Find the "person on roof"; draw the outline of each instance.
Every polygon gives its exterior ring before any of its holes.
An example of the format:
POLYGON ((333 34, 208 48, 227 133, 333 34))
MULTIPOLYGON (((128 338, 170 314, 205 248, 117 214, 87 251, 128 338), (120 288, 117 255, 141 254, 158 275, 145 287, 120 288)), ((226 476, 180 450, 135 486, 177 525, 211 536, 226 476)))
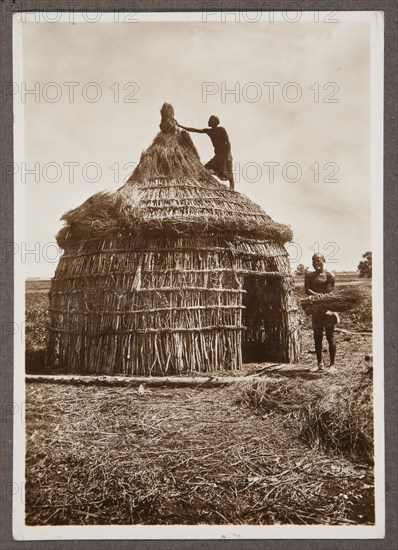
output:
POLYGON ((215 115, 211 115, 208 121, 208 128, 200 129, 190 127, 186 127, 180 124, 176 121, 177 126, 189 132, 202 133, 207 134, 211 139, 214 149, 215 156, 203 166, 207 169, 222 180, 229 180, 231 190, 234 190, 233 161, 231 151, 231 144, 227 132, 224 127, 219 126, 220 122, 219 118, 215 115))
MULTIPOLYGON (((317 362, 317 366, 311 371, 324 371, 324 366, 322 357, 323 339, 323 334, 326 333, 326 338, 328 342, 330 359, 330 364, 328 370, 331 374, 337 372, 335 365, 336 345, 334 335, 334 331, 335 325, 339 323, 339 317, 336 313, 325 309, 312 313, 312 324, 317 362)), ((305 293, 316 298, 322 298, 323 294, 328 294, 332 292, 335 284, 335 278, 333 274, 324 269, 325 257, 319 253, 313 254, 312 261, 314 271, 305 274, 305 293)))

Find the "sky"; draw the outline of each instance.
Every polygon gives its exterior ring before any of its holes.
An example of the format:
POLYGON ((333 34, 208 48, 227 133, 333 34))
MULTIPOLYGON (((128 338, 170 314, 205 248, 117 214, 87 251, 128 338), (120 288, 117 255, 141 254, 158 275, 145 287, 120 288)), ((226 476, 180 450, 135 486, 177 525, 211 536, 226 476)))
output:
MULTIPOLYGON (((178 15, 170 15, 167 21, 149 21, 141 14, 134 15, 135 22, 107 21, 104 15, 96 22, 87 22, 75 16, 72 22, 48 22, 43 17, 17 26, 23 43, 13 59, 22 64, 13 87, 15 109, 23 109, 23 118, 16 116, 16 124, 22 125, 24 137, 15 165, 15 182, 23 191, 25 201, 26 243, 20 244, 18 253, 24 254, 27 277, 52 277, 60 254, 53 244, 61 226, 60 217, 98 191, 114 191, 123 184, 159 130, 160 108, 164 101, 172 103, 177 120, 185 125, 204 128, 210 114, 217 114, 230 137, 237 190, 261 205, 274 220, 291 225, 295 241, 287 245, 293 269, 300 263, 310 267, 313 252, 325 253, 327 270, 355 270, 364 252, 372 249, 371 151, 371 27, 369 19, 331 17, 332 23, 309 15, 294 23, 279 17, 272 23, 263 14, 255 22, 241 16, 221 21, 220 13, 193 21, 171 21, 178 15)), ((212 144, 206 135, 191 134, 204 164, 213 156, 212 144)), ((373 183, 382 192, 382 181, 373 183)))

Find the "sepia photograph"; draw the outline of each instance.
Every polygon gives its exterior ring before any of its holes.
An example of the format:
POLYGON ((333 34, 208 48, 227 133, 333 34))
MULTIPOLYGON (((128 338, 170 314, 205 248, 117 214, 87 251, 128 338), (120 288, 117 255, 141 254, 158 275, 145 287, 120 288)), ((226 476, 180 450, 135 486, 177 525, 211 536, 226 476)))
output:
POLYGON ((13 15, 13 81, 4 88, 14 104, 14 193, 15 239, 4 251, 14 262, 14 397, 13 537, 18 540, 75 539, 323 539, 384 538, 383 213, 383 12, 371 11, 212 11, 208 8, 195 12, 20 12, 13 15))

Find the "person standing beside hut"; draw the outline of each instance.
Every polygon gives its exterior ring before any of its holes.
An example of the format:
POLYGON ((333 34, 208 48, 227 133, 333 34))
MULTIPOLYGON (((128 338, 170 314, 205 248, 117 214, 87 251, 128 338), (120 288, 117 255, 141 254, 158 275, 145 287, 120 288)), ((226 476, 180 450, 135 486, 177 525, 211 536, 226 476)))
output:
MULTIPOLYGON (((329 348, 330 362, 328 370, 331 373, 338 372, 334 365, 336 352, 336 345, 334 337, 334 329, 339 320, 337 313, 320 308, 316 311, 312 313, 312 323, 317 361, 317 367, 310 370, 315 371, 320 371, 324 370, 324 366, 322 357, 323 335, 325 330, 329 348)), ((324 269, 325 258, 322 254, 318 253, 313 255, 312 260, 314 271, 305 274, 305 293, 317 299, 322 298, 324 294, 328 294, 332 292, 335 284, 335 278, 333 274, 324 269)))
POLYGON ((233 161, 231 151, 231 146, 228 134, 224 127, 219 126, 220 122, 219 118, 215 115, 211 115, 208 121, 208 128, 200 129, 190 127, 186 127, 180 124, 176 121, 177 126, 189 132, 204 133, 209 136, 213 144, 215 156, 203 166, 222 180, 229 180, 231 190, 234 190, 233 161))

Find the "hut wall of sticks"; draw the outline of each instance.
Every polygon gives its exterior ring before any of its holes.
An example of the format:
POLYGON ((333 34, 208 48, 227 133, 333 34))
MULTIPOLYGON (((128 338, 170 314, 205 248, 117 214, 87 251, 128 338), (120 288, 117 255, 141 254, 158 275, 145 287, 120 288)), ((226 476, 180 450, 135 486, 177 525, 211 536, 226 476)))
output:
POLYGON ((56 237, 64 252, 57 267, 50 291, 50 320, 46 362, 52 369, 63 373, 165 375, 240 369, 244 360, 297 361, 299 352, 299 325, 288 256, 283 244, 293 238, 290 227, 275 222, 257 205, 242 194, 230 190, 204 169, 188 132, 177 130, 171 105, 163 104, 161 130, 150 147, 143 153, 139 164, 125 185, 114 193, 101 193, 94 195, 77 208, 63 215, 65 224, 56 237))

